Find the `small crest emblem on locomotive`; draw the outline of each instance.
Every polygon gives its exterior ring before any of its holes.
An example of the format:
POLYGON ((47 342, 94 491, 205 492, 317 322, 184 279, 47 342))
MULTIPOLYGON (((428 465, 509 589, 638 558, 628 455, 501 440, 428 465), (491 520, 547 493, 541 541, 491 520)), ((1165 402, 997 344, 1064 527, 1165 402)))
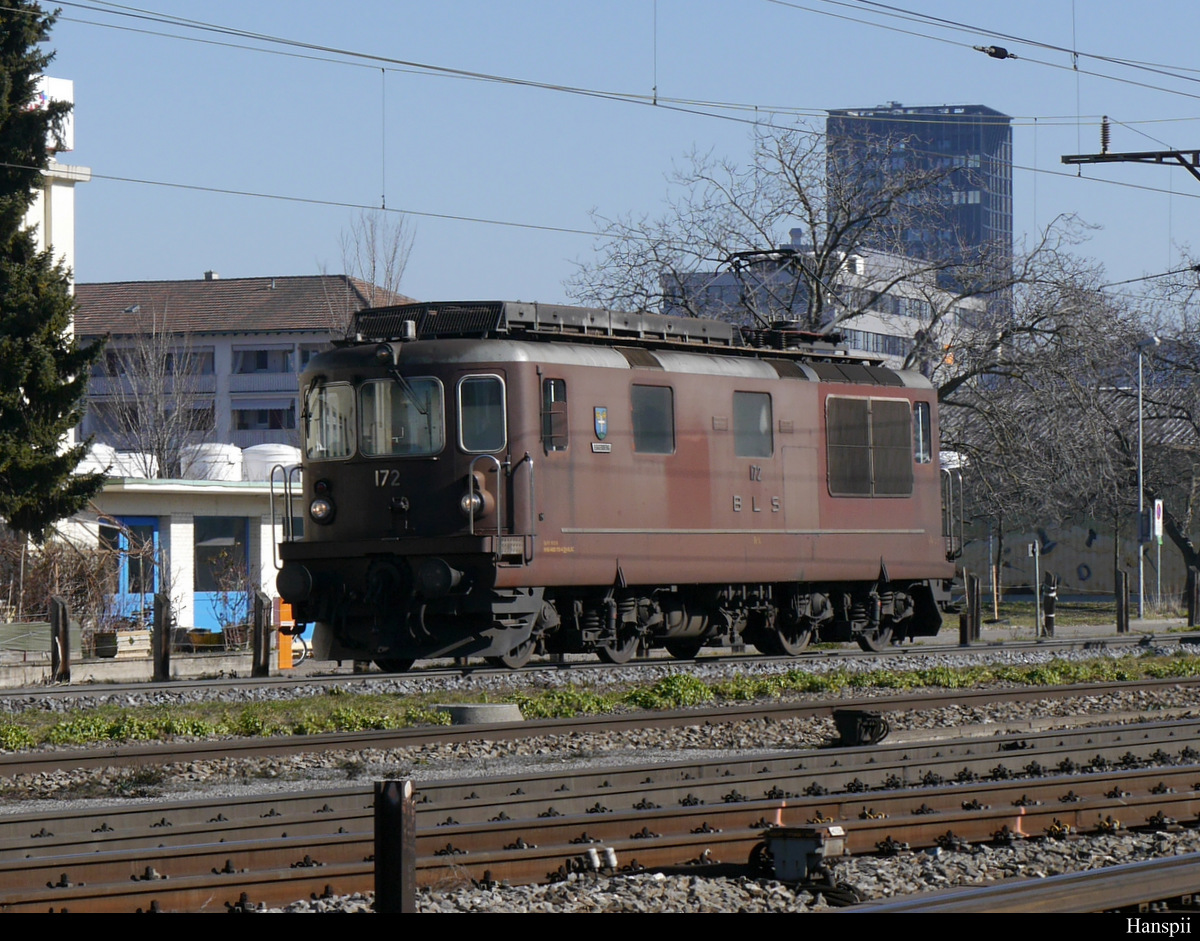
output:
POLYGON ((595 432, 597 439, 602 440, 607 436, 607 407, 594 407, 594 414, 595 418, 594 422, 595 432))

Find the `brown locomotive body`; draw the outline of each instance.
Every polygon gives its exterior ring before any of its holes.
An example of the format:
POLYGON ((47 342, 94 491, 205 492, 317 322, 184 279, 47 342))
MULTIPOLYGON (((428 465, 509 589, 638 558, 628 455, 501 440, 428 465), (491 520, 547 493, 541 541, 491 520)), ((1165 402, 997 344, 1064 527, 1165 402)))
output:
POLYGON ((373 659, 385 668, 406 668, 415 658, 480 655, 518 666, 535 651, 592 651, 618 663, 655 644, 678 656, 692 656, 705 644, 749 642, 768 652, 796 653, 814 636, 877 647, 894 640, 936 633, 954 564, 944 529, 934 390, 919 374, 895 371, 823 340, 782 329, 752 331, 713 321, 514 303, 413 304, 360 312, 357 340, 313 359, 301 379, 305 402, 304 472, 288 480, 286 518, 303 517, 303 537, 284 539, 278 589, 300 623, 315 623, 314 650, 322 658, 373 659))

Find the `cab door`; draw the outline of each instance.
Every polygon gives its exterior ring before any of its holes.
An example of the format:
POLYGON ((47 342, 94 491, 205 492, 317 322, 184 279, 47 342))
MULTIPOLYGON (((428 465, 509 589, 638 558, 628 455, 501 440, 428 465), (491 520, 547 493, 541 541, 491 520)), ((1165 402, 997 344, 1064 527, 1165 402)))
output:
POLYGON ((505 375, 499 369, 463 374, 455 384, 456 443, 466 484, 464 497, 472 504, 465 509, 469 526, 474 533, 499 535, 512 530, 512 513, 513 495, 509 457, 508 392, 505 375))

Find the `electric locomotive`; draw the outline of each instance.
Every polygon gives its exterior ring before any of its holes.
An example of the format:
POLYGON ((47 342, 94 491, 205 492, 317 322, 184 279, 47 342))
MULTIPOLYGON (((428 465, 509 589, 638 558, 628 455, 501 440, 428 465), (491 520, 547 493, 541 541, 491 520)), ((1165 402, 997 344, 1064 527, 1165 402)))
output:
POLYGON ((785 324, 753 330, 712 320, 509 302, 416 303, 359 312, 353 338, 310 360, 303 376, 303 467, 272 486, 285 524, 277 586, 299 624, 314 623, 313 648, 318 658, 374 660, 383 670, 406 670, 417 658, 481 656, 515 668, 536 652, 591 652, 617 664, 654 645, 688 658, 707 645, 749 643, 766 652, 796 654, 812 639, 858 641, 866 650, 939 630, 958 547, 946 531, 937 448, 937 402, 929 381, 785 324))

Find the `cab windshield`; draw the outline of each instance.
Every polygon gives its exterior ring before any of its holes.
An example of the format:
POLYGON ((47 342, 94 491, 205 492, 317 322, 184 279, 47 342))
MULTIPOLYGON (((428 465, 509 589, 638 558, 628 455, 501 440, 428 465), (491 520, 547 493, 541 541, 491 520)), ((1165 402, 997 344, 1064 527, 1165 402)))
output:
POLYGON ((336 383, 325 385, 313 385, 306 394, 305 415, 305 445, 307 458, 311 460, 323 460, 345 458, 353 454, 356 444, 354 398, 353 388, 347 383, 336 383))
POLYGON ((364 382, 359 389, 359 412, 361 419, 361 454, 370 457, 407 456, 429 456, 440 452, 444 446, 443 395, 441 382, 434 378, 407 378, 402 382, 393 379, 364 382))

